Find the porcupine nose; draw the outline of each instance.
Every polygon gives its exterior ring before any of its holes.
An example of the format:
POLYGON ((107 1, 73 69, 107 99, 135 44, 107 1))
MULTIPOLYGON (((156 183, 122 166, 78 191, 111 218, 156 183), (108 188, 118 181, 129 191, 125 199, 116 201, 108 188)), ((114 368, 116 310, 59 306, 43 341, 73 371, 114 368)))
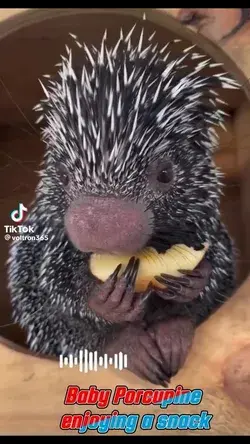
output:
POLYGON ((68 236, 71 241, 76 247, 83 252, 92 252, 127 253, 133 253, 141 249, 147 242, 151 234, 151 226, 150 222, 152 214, 141 204, 112 197, 98 197, 88 196, 72 203, 65 216, 65 225, 68 236))

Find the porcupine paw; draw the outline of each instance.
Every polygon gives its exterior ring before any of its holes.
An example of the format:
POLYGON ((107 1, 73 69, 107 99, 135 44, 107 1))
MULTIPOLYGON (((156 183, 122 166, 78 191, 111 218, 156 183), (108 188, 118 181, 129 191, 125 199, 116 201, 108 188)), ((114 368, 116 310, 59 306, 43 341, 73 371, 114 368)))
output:
POLYGON ((194 327, 192 322, 189 318, 181 317, 175 317, 177 318, 172 318, 167 321, 156 323, 151 326, 148 331, 160 351, 163 363, 164 372, 168 377, 169 379, 175 375, 184 364, 192 344, 194 332, 194 327))
POLYGON ((153 337, 144 329, 142 325, 129 324, 129 325, 116 335, 115 339, 107 346, 106 351, 109 354, 113 354, 121 352, 127 355, 127 369, 139 377, 154 384, 167 387, 168 380, 168 376, 164 370, 164 362, 159 349, 153 337))
POLYGON ((121 263, 110 276, 105 283, 99 284, 91 295, 88 302, 91 309, 99 316, 108 321, 113 323, 132 322, 140 318, 144 310, 144 302, 147 298, 147 293, 142 295, 136 294, 135 295, 134 288, 139 266, 139 260, 132 257, 129 261, 127 266, 122 275, 118 279, 118 275, 121 268, 121 263))
POLYGON ((166 274, 162 274, 159 276, 154 277, 160 284, 166 285, 166 289, 154 289, 154 293, 155 292, 161 297, 166 300, 173 300, 182 303, 189 302, 198 297, 205 287, 207 285, 212 268, 210 264, 207 260, 203 259, 197 267, 193 271, 183 270, 177 270, 184 275, 180 277, 174 277, 166 274))

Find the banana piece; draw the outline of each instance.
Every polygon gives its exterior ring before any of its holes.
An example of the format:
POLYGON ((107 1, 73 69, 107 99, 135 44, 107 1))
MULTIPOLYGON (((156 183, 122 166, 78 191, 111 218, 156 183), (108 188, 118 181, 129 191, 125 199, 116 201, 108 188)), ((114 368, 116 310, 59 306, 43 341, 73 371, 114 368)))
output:
MULTIPOLYGON (((199 263, 203 258, 208 248, 208 244, 204 244, 204 249, 197 251, 183 244, 176 244, 169 249, 164 253, 158 253, 153 247, 146 247, 137 254, 133 255, 141 260, 135 284, 135 292, 144 292, 150 282, 156 287, 161 288, 167 288, 155 280, 153 276, 158 276, 163 273, 178 277, 182 275, 178 271, 179 269, 183 269, 192 271, 199 263)), ((127 265, 131 256, 127 255, 93 254, 92 253, 89 264, 91 273, 102 282, 106 281, 119 264, 123 264, 119 274, 119 276, 123 272, 127 265)))

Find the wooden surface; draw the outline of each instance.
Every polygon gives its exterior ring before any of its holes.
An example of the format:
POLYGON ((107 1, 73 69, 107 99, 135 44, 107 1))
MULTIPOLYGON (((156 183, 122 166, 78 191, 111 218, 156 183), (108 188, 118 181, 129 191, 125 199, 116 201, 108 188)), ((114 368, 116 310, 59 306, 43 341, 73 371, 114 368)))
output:
MULTIPOLYGON (((204 389, 204 397, 200 406, 168 407, 168 413, 198 413, 202 410, 206 410, 213 415, 211 430, 198 432, 158 432, 154 430, 137 434, 179 434, 250 435, 250 412, 248 403, 250 396, 250 306, 249 301, 250 277, 242 285, 231 300, 197 330, 192 350, 184 367, 171 382, 171 388, 179 384, 187 388, 204 389)), ((109 389, 118 384, 125 384, 130 388, 146 388, 150 387, 126 371, 118 372, 109 370, 83 375, 76 369, 59 369, 58 362, 40 358, 24 353, 24 349, 13 348, 13 344, 2 339, 0 346, 1 369, 0 386, 0 434, 60 434, 59 426, 61 415, 68 413, 81 413, 88 408, 78 406, 69 408, 63 404, 66 389, 69 384, 75 384, 85 389, 92 384, 109 389)), ((249 34, 242 32, 238 39, 222 44, 196 35, 177 23, 170 15, 178 17, 178 10, 149 10, 147 15, 156 23, 178 33, 191 41, 200 40, 208 52, 217 59, 224 58, 227 64, 240 76, 245 79, 250 77, 249 34)), ((249 197, 248 193, 250 173, 248 141, 247 143, 249 125, 242 123, 246 119, 248 104, 241 102, 234 106, 239 108, 234 119, 233 142, 226 139, 220 156, 228 156, 216 159, 236 177, 240 173, 242 191, 241 204, 244 230, 239 226, 239 231, 244 231, 244 240, 249 238, 249 197), (236 151, 240 168, 234 168, 236 151), (243 144, 241 124, 245 137, 243 144)), ((31 47, 26 53, 22 53, 21 60, 24 64, 20 70, 14 67, 18 57, 16 33, 8 40, 1 40, 0 51, 6 58, 1 68, 7 79, 16 78, 12 74, 20 71, 20 84, 13 84, 19 105, 24 105, 25 115, 34 97, 28 94, 29 88, 23 88, 27 64, 30 59, 31 47), (13 70, 8 73, 8 51, 13 70)), ((34 10, 24 14, 24 10, 6 9, 1 11, 3 19, 17 14, 18 19, 0 23, 0 36, 6 36, 11 30, 26 29, 25 25, 44 19, 51 15, 66 15, 65 10, 49 9, 34 10)), ((0 119, 3 125, 13 116, 12 124, 20 123, 20 115, 13 113, 13 106, 5 98, 5 104, 0 119)), ((126 407, 121 405, 120 411, 130 413, 163 413, 156 407, 126 407)), ((58 30, 48 23, 48 32, 52 31, 59 48, 62 43, 56 37, 58 30)), ((244 264, 249 265, 250 250, 246 249, 244 264)), ((143 10, 131 10, 131 15, 141 16, 143 10)), ((33 31, 30 26, 25 33, 30 39, 33 31)), ((42 33, 39 23, 32 28, 42 33)), ((45 47, 38 38, 40 46, 39 55, 45 47)), ((33 85, 34 80, 30 77, 27 84, 33 85)), ((53 61, 53 51, 47 54, 53 61)), ((47 49, 51 45, 51 41, 47 41, 47 49)), ((27 45, 21 44, 19 39, 20 49, 27 45)), ((39 90, 31 88, 32 94, 39 90)), ((34 69, 40 69, 34 62, 34 69)), ((12 205, 11 201, 8 196, 8 204, 12 205)), ((13 148, 9 143, 9 150, 13 148)), ((71 435, 78 434, 73 431, 71 435)))
MULTIPOLYGON (((250 85, 249 81, 250 77, 250 59, 249 55, 250 45, 250 20, 246 21, 243 25, 238 27, 240 19, 240 9, 236 8, 215 8, 201 9, 195 8, 192 10, 204 15, 204 19, 192 25, 187 26, 179 25, 189 31, 192 31, 201 42, 203 37, 211 43, 215 43, 217 47, 223 49, 224 53, 230 57, 230 58, 245 76, 245 81, 242 77, 242 82, 245 87, 249 97, 250 97, 250 85)), ((183 14, 188 10, 177 8, 167 9, 159 9, 163 14, 181 21, 183 14)))
MULTIPOLYGON (((79 372, 78 368, 68 368, 60 369, 57 362, 46 360, 22 353, 16 350, 12 350, 5 344, 0 344, 1 363, 0 380, 0 434, 55 434, 67 432, 60 432, 59 426, 61 415, 68 413, 82 414, 88 408, 83 406, 67 407, 63 405, 67 385, 77 385, 81 388, 88 388, 92 383, 102 388, 113 388, 118 384, 125 384, 130 388, 157 388, 144 383, 130 373, 124 370, 120 372, 108 370, 99 371, 95 374, 89 373, 85 375, 79 372)), ((223 369, 227 360, 235 353, 239 353, 246 345, 250 345, 249 331, 250 319, 250 307, 249 300, 250 278, 235 295, 232 300, 228 301, 222 308, 197 330, 192 350, 184 367, 171 382, 171 387, 181 384, 184 388, 204 389, 204 397, 200 406, 168 406, 168 413, 199 413, 203 410, 207 410, 213 417, 210 431, 193 432, 189 431, 183 433, 187 435, 198 434, 202 435, 209 434, 250 435, 250 410, 244 407, 235 397, 228 396, 224 388, 224 382, 223 369)), ((126 407, 121 405, 120 412, 145 414, 150 413, 159 414, 164 412, 156 407, 126 407)), ((242 370, 245 380, 250 380, 249 359, 246 368, 242 370)), ((145 434, 178 434, 178 431, 171 431, 159 432, 152 430, 145 434)), ((248 384, 248 393, 250 398, 250 384, 248 384)), ((69 433, 74 435, 78 433, 73 431, 69 433)), ((239 379, 239 369, 236 375, 239 379)), ((111 406, 107 411, 113 411, 111 406)), ((92 412, 98 411, 93 407, 92 412)))
MULTIPOLYGON (((98 45, 106 27, 109 31, 108 34, 110 41, 116 42, 121 28, 128 32, 132 27, 137 19, 134 15, 138 15, 140 10, 133 10, 125 15, 124 11, 118 14, 107 8, 104 15, 103 10, 82 10, 69 9, 70 15, 66 15, 65 9, 40 9, 18 14, 10 21, 0 22, 0 52, 1 56, 0 75, 0 126, 25 124, 29 120, 33 127, 37 116, 33 108, 42 97, 43 92, 38 79, 42 79, 44 74, 53 74, 57 69, 54 65, 60 61, 60 54, 65 54, 65 44, 72 45, 72 40, 68 34, 71 29, 78 37, 80 41, 84 41, 88 44, 98 45), (12 28, 15 32, 9 33, 12 28), (1 39, 2 35, 6 37, 1 39)), ((152 21, 147 20, 145 24, 145 32, 149 35, 156 30, 156 40, 161 47, 178 36, 174 30, 152 21)), ((241 106, 243 93, 233 90, 222 91, 222 98, 229 103, 229 111, 241 106)), ((171 50, 174 55, 184 48, 191 45, 187 37, 183 36, 183 44, 172 46, 171 50)), ((135 31, 135 36, 139 36, 139 29, 135 31)))
POLYGON ((242 203, 241 208, 242 217, 244 222, 244 236, 245 240, 244 247, 244 255, 248 260, 250 265, 250 232, 249 228, 250 214, 250 201, 249 197, 250 183, 250 141, 250 102, 246 101, 239 107, 235 114, 234 123, 234 128, 233 128, 235 136, 237 149, 237 162, 239 171, 239 175, 241 182, 241 199, 242 203))

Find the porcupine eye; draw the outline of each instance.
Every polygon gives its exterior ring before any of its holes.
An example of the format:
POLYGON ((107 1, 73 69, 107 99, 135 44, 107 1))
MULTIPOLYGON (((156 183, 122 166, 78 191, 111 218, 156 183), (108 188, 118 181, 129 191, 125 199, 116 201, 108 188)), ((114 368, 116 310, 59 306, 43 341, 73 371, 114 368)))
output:
POLYGON ((67 186, 69 183, 69 174, 65 165, 61 163, 60 162, 57 166, 57 170, 60 180, 64 186, 67 186))
POLYGON ((170 187, 171 184, 173 180, 173 168, 172 164, 170 160, 164 161, 161 160, 157 162, 150 166, 149 173, 149 180, 152 187, 158 191, 167 191, 170 187))
POLYGON ((172 169, 171 164, 169 164, 165 166, 165 168, 160 171, 157 176, 157 181, 160 183, 164 184, 168 184, 172 181, 173 177, 173 173, 172 169))

